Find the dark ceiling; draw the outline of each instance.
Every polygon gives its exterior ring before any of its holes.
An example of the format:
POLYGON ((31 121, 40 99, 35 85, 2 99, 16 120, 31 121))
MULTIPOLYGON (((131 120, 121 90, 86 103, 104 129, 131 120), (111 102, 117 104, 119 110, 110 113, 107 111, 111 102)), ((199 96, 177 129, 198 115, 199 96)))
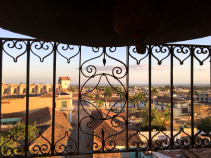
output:
MULTIPOLYGON (((117 46, 134 45, 135 43, 133 39, 122 37, 113 31, 113 16, 114 0, 53 0, 32 0, 28 1, 24 0, 20 0, 16 1, 12 0, 0 0, 0 26, 4 29, 30 36, 43 40, 55 41, 65 43, 76 45, 80 44, 88 46, 117 46)), ((160 0, 159 8, 163 13, 164 28, 160 31, 146 37, 147 43, 154 44, 160 44, 203 37, 211 35, 211 1, 189 0, 160 0)))

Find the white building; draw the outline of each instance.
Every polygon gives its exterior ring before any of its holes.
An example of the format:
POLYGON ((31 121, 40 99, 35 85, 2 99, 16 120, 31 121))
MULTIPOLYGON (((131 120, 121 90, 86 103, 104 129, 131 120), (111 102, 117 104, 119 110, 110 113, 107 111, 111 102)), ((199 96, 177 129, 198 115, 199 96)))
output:
POLYGON ((211 93, 209 92, 202 92, 198 94, 195 98, 196 101, 205 102, 211 102, 211 93))

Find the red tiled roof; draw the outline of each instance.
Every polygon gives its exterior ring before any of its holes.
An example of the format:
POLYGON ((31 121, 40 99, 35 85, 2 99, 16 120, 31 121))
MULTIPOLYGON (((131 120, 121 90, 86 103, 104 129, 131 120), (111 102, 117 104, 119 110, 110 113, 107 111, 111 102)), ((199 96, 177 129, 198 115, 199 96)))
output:
MULTIPOLYGON (((126 144, 126 130, 124 130, 124 128, 112 126, 111 124, 111 120, 105 120, 99 127, 94 130, 94 134, 99 136, 102 137, 102 129, 104 132, 104 138, 107 138, 109 136, 111 136, 110 138, 106 139, 106 147, 111 148, 112 148, 109 143, 110 141, 114 141, 116 144, 116 146, 125 146, 126 144), (115 135, 113 135, 114 133, 115 135), (123 133, 120 133, 121 132, 123 133)), ((140 140, 140 138, 138 134, 137 134, 133 136, 128 143, 129 143, 129 146, 133 146, 133 143, 134 141, 139 142, 140 140)), ((95 136, 93 142, 96 142, 94 143, 101 142, 101 139, 95 136)), ((129 131, 129 137, 134 134, 135 134, 135 131, 129 131)), ((100 146, 101 143, 98 143, 100 146)))
MULTIPOLYGON (((33 124, 35 121, 37 125, 51 125, 52 123, 52 108, 48 107, 46 107, 29 114, 29 124, 33 124)), ((58 111, 55 111, 55 124, 60 127, 63 127, 67 129, 69 128, 72 129, 72 127, 68 121, 63 113, 58 111)), ((26 118, 25 116, 24 116, 21 121, 22 122, 24 123, 26 118)))
POLYGON ((22 112, 17 112, 15 113, 5 113, 1 114, 1 118, 14 118, 23 117, 24 115, 24 113, 22 112))
MULTIPOLYGON (((43 132, 42 135, 44 137, 51 143, 52 137, 52 109, 48 107, 44 107, 46 108, 39 109, 35 111, 31 111, 29 114, 29 124, 33 124, 35 121, 38 126, 48 125, 50 126, 45 126, 48 128, 44 130, 41 131, 43 132)), ((66 145, 67 143, 68 138, 69 135, 70 137, 71 132, 68 130, 72 130, 73 129, 72 127, 62 112, 56 111, 55 112, 55 131, 54 129, 55 137, 55 143, 60 139, 62 139, 56 144, 55 148, 57 151, 58 152, 62 152, 63 148, 63 147, 60 148, 59 146, 63 144, 66 145), (68 132, 68 136, 64 133, 68 132), (63 139, 60 138, 64 137, 63 139)), ((2 118, 7 118, 22 117, 21 121, 19 122, 25 123, 26 117, 24 113, 22 112, 17 112, 19 113, 14 113, 2 114, 2 118)), ((40 136, 38 138, 34 140, 33 144, 30 144, 30 148, 31 148, 36 145, 40 145, 45 144, 49 147, 48 148, 46 152, 48 152, 48 149, 50 149, 50 144, 44 139, 40 136)), ((2 128, 1 134, 5 132, 3 130, 2 128)))
MULTIPOLYGON (((118 113, 115 113, 111 111, 108 113, 108 111, 109 110, 101 109, 100 108, 99 113, 97 110, 93 111, 92 111, 91 115, 94 117, 99 119, 102 115, 102 118, 106 118, 107 112, 108 114, 108 117, 107 118, 113 117, 113 116, 117 114, 118 113)), ((125 123, 124 119, 122 118, 126 118, 124 116, 120 117, 118 117, 122 115, 117 115, 119 116, 115 117, 113 121, 118 121, 120 123, 120 127, 124 128, 123 127, 125 123)), ((105 120, 97 120, 97 121, 93 123, 96 125, 91 128, 90 127, 90 131, 93 131, 101 125, 104 121, 105 120)))
MULTIPOLYGON (((63 139, 58 142, 55 147, 55 148, 57 151, 58 152, 62 152, 63 148, 59 148, 59 146, 63 144, 66 145, 67 143, 68 137, 72 133, 68 130, 72 130, 73 129, 72 127, 62 112, 56 111, 55 112, 55 126, 54 131, 55 135, 54 140, 55 138, 55 143, 60 139, 63 137, 64 137, 63 139), (68 136, 65 137, 64 138, 66 131, 67 133, 68 131, 68 136)), ((29 117, 29 124, 33 124, 35 121, 38 126, 46 125, 50 125, 45 131, 41 131, 43 132, 42 135, 44 137, 51 143, 52 137, 52 109, 48 107, 45 107, 30 114, 29 117)), ((31 144, 31 148, 36 145, 46 144, 48 147, 49 150, 50 148, 50 144, 44 139, 40 136, 31 144)), ((23 121, 23 122, 25 121, 25 117, 24 117, 21 122, 23 121)), ((39 154, 41 154, 40 152, 39 154)), ((48 153, 48 150, 47 151, 48 153)))
MULTIPOLYGON (((49 92, 45 92, 41 94, 40 93, 39 98, 53 98, 53 93, 49 92)), ((57 98, 57 95, 56 96, 57 98)))
MULTIPOLYGON (((171 97, 159 96, 153 100, 157 101, 166 102, 170 103, 171 101, 171 97)), ((181 102, 185 102, 185 99, 183 98, 177 98, 173 97, 173 101, 174 103, 181 102)))
MULTIPOLYGON (((63 151, 63 147, 60 148, 60 145, 66 145, 68 140, 68 137, 69 135, 70 137, 71 132, 69 130, 68 132, 68 136, 65 137, 64 137, 66 132, 67 132, 67 130, 63 128, 56 126, 55 125, 54 132, 55 133, 54 137, 56 145, 55 144, 55 149, 57 152, 61 152, 63 151), (58 141, 60 139, 62 140, 58 141), (64 138, 63 139, 62 139, 60 138, 64 138)), ((42 146, 40 145, 45 144, 46 144, 48 148, 47 149, 47 150, 43 152, 47 152, 52 153, 48 151, 50 151, 50 146, 49 142, 51 143, 52 137, 52 125, 41 135, 48 140, 48 141, 47 141, 40 136, 36 139, 35 140, 30 146, 30 148, 31 148, 36 145, 42 146)), ((41 154, 41 152, 40 152, 37 154, 41 154)), ((32 153, 33 155, 33 152, 32 153)))
MULTIPOLYGON (((99 120, 95 121, 95 125, 93 128, 89 129, 94 132, 94 134, 99 136, 102 137, 102 129, 104 132, 104 138, 113 134, 116 134, 116 135, 109 137, 106 141, 106 145, 108 148, 112 148, 109 143, 111 140, 115 142, 116 144, 116 146, 125 146, 126 144, 126 131, 124 130, 125 126, 125 122, 122 118, 118 118, 118 117, 113 120, 112 119, 104 120, 99 120), (119 127, 118 125, 119 122, 119 127), (118 134, 116 133, 120 133, 118 134)), ((108 112, 107 110, 101 109, 100 112, 94 111, 91 115, 97 118, 100 118, 100 114, 105 118, 105 117, 108 112)), ((132 147, 132 142, 135 141, 140 141, 139 135, 137 134, 130 139, 129 145, 130 144, 132 147)), ((94 137, 94 142, 100 144, 101 140, 97 137, 94 137)), ((117 114, 115 113, 111 112, 107 115, 110 117, 111 117, 117 114)), ((136 132, 134 131, 129 131, 129 136, 133 135, 136 132)))
POLYGON ((70 77, 66 76, 64 77, 59 77, 60 80, 71 80, 70 77))

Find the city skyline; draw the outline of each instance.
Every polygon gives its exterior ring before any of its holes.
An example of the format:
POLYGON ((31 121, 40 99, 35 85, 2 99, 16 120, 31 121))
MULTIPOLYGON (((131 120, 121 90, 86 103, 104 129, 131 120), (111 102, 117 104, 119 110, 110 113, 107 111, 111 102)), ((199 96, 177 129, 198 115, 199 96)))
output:
MULTIPOLYGON (((25 83, 26 79, 26 56, 25 54, 19 58, 17 63, 13 62, 12 58, 5 54, 3 54, 3 76, 2 80, 6 83, 14 83, 16 84, 21 82, 25 83)), ((38 83, 51 84, 53 76, 53 55, 48 56, 42 63, 39 60, 34 54, 31 55, 30 78, 30 83, 38 83)), ((77 56, 70 61, 70 64, 67 64, 67 60, 57 54, 57 78, 60 76, 70 76, 72 85, 78 84, 78 71, 79 61, 77 56)), ((141 65, 136 65, 136 61, 130 58, 130 65, 129 84, 148 84, 148 58, 144 59, 140 64, 141 65)), ((152 57, 152 84, 170 84, 170 56, 163 61, 162 65, 158 65, 156 60, 152 57)), ((190 58, 181 66, 176 58, 174 60, 174 84, 190 84, 190 58)), ((210 64, 208 58, 202 67, 199 65, 198 61, 194 60, 194 84, 209 84, 210 80, 210 64)), ((122 67, 124 66, 118 63, 118 62, 107 59, 107 63, 104 67, 101 57, 100 59, 93 62, 97 65, 97 70, 101 72, 109 72, 113 67, 118 66, 122 67)), ((195 44, 208 45, 211 40, 211 37, 206 37, 204 38, 198 39, 180 42, 176 42, 176 44, 195 44)), ((15 33, 1 29, 0 30, 0 37, 15 38, 33 38, 15 33)), ((126 53, 123 54, 121 53, 126 52, 125 46, 121 48, 117 48, 116 52, 112 54, 112 57, 116 58, 124 62, 126 61, 126 53)), ((82 47, 82 62, 92 57, 96 56, 89 47, 82 47)), ((144 55, 139 55, 135 54, 136 58, 140 58, 144 55)), ((92 84, 96 83, 97 79, 93 79, 92 84)), ((101 84, 107 84, 105 82, 101 84)))

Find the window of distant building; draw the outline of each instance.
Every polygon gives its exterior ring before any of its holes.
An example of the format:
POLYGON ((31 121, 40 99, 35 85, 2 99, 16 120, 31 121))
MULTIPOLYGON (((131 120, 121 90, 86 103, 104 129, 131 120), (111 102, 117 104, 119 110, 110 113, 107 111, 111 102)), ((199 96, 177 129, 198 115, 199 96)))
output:
POLYGON ((62 101, 62 107, 67 107, 67 101, 62 101))
POLYGON ((201 98, 201 101, 203 101, 203 98, 201 98))

